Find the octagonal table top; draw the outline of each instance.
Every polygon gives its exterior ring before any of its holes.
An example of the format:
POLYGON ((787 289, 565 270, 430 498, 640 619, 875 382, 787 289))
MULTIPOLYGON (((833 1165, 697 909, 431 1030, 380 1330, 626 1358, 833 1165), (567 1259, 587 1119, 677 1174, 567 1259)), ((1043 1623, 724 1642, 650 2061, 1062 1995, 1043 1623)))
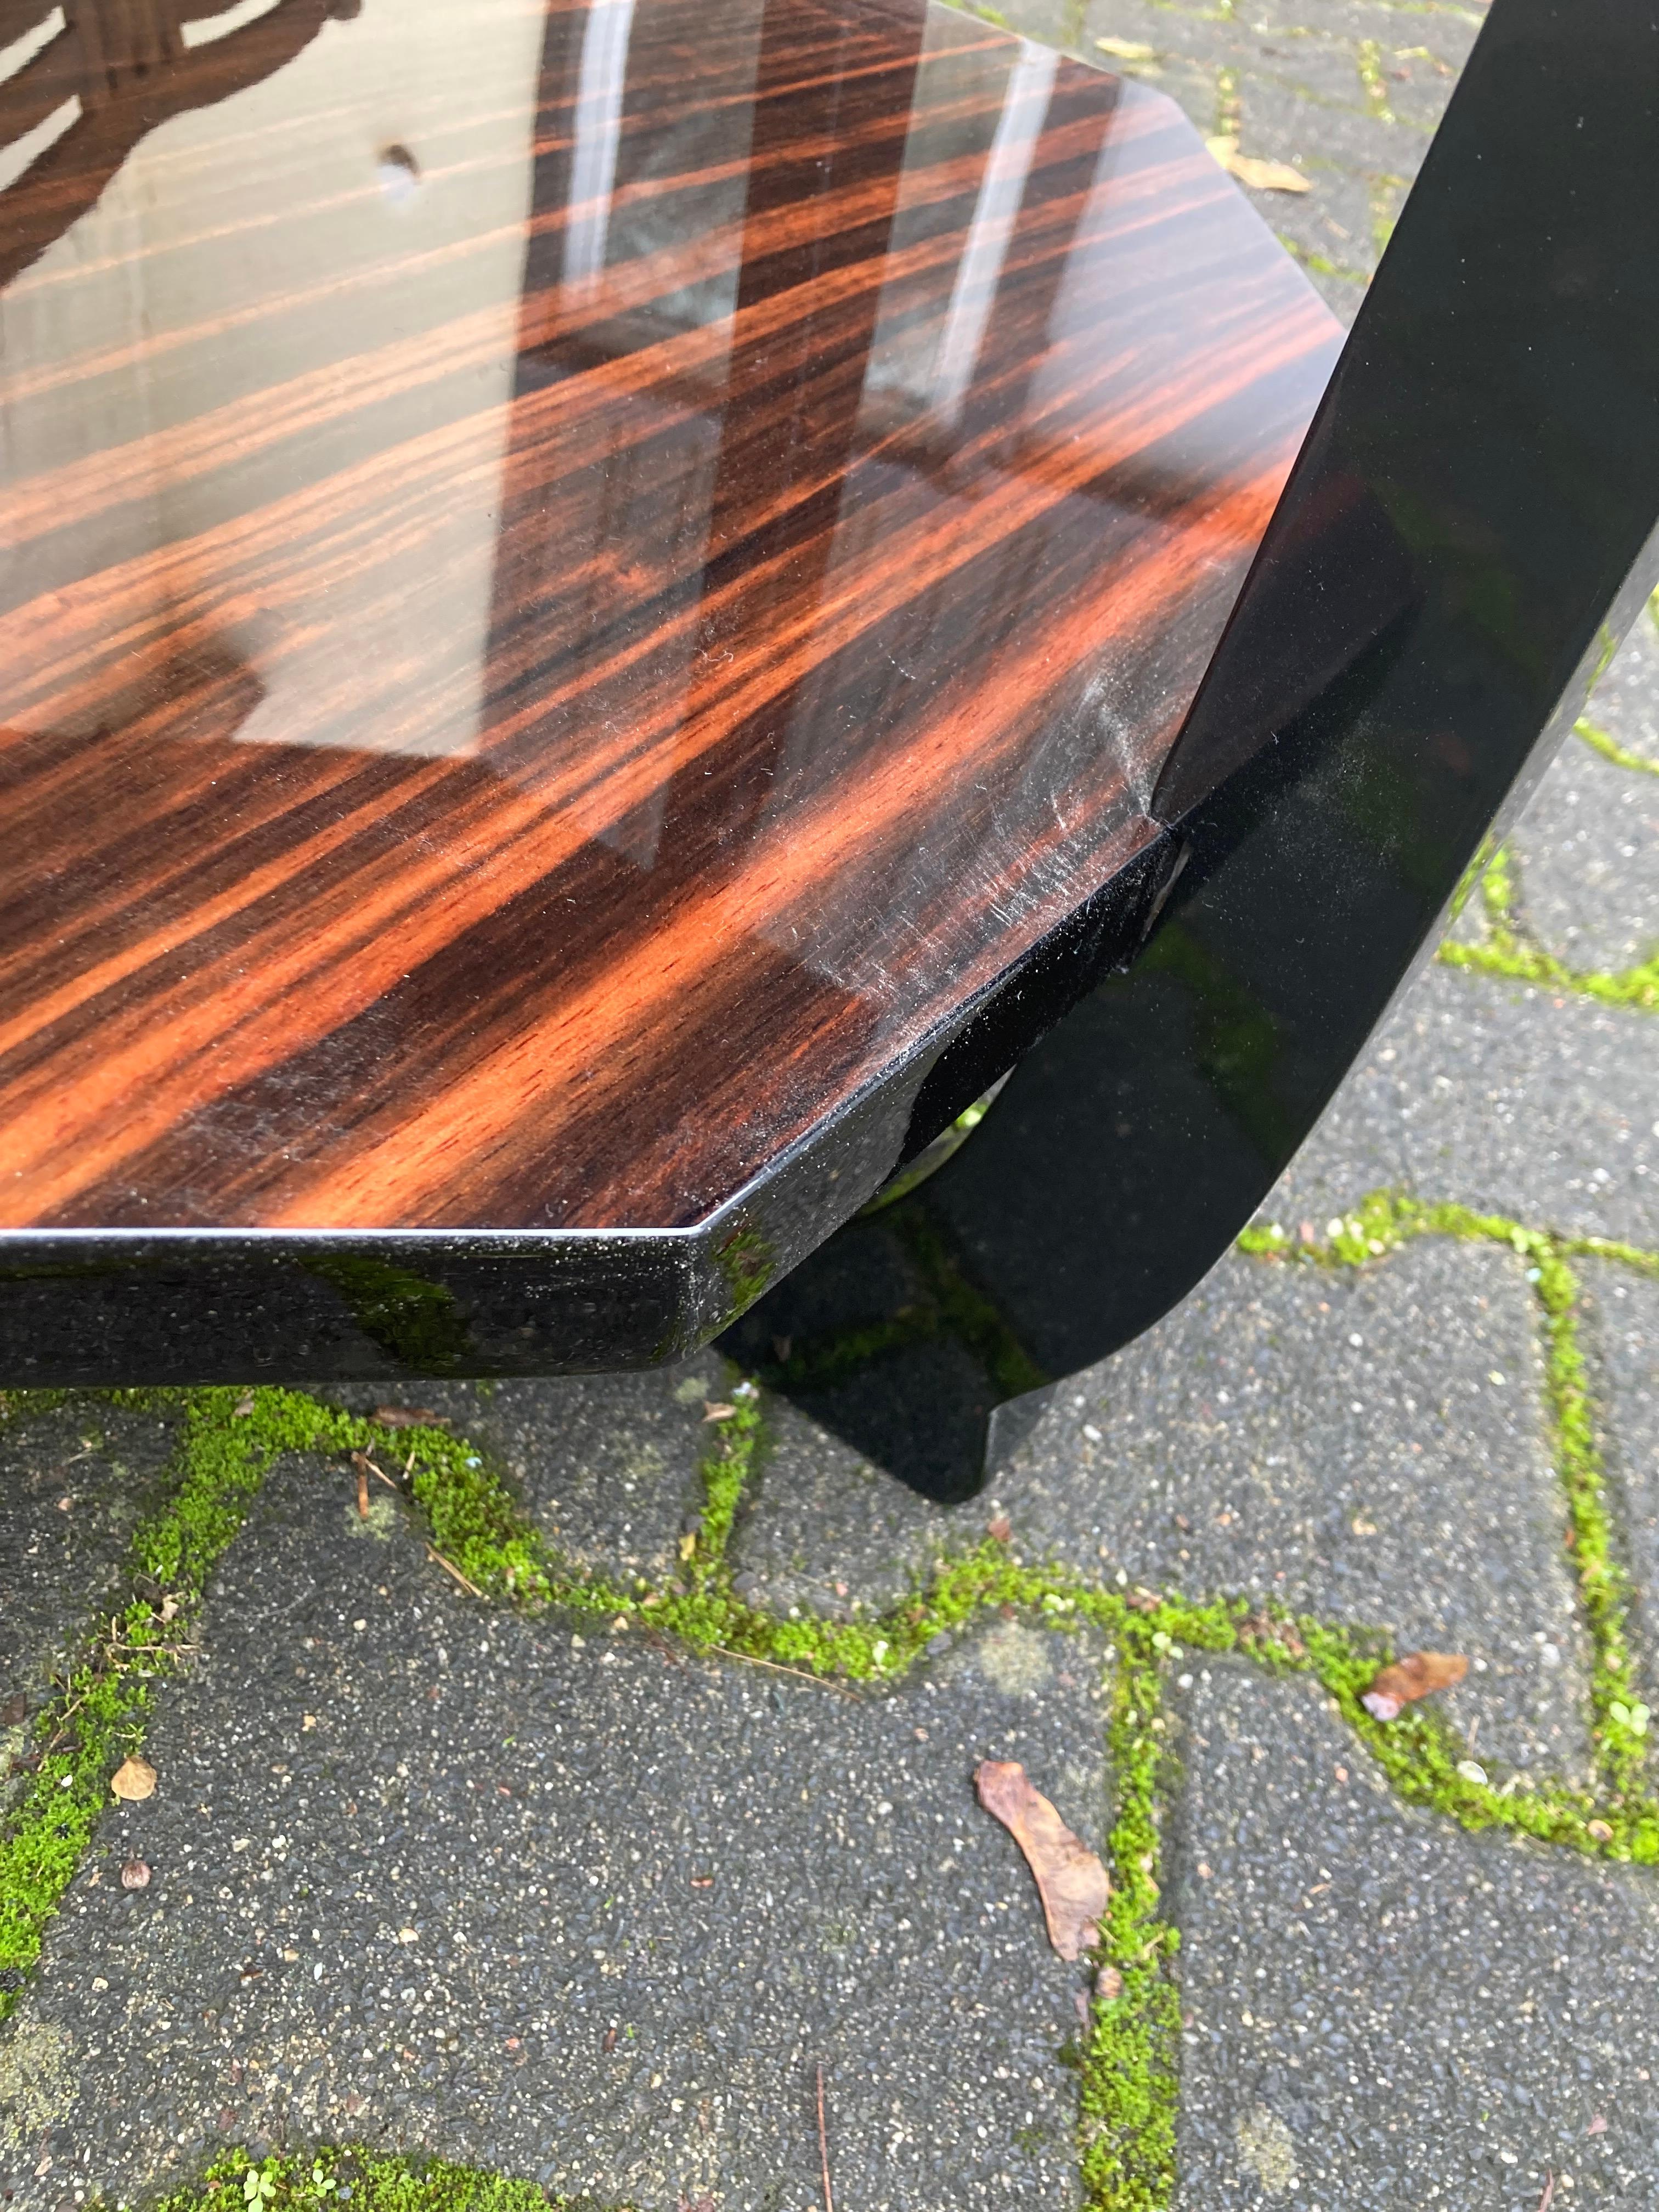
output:
POLYGON ((125 62, 61 30, 10 80, 0 131, 0 772, 9 854, 0 901, 0 1227, 10 1231, 683 1231, 795 1168, 817 1133, 915 1073, 988 988, 1130 864, 1156 834, 1146 803, 1335 357, 1334 320, 1170 100, 921 0, 487 0, 383 9, 281 0, 261 16, 198 12, 125 62))

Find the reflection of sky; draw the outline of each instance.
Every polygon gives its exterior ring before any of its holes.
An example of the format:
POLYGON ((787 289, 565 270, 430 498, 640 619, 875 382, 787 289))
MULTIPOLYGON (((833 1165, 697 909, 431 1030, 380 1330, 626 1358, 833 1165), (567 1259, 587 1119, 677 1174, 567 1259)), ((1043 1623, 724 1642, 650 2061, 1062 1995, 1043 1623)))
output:
MULTIPOLYGON (((908 133, 890 249, 896 259, 926 245, 939 221, 927 174, 944 161, 965 158, 981 164, 972 216, 943 319, 919 316, 912 301, 913 283, 898 275, 884 284, 865 386, 871 434, 899 419, 921 428, 924 416, 944 431, 954 426, 973 377, 1059 65, 1058 55, 1023 44, 1011 66, 996 52, 973 57, 977 76, 1006 71, 999 117, 988 148, 982 111, 952 125, 920 107, 908 133)), ((930 19, 921 65, 951 68, 951 25, 930 19)))
POLYGON ((1043 126, 1060 58, 1055 52, 1024 45, 1010 75, 998 124, 986 165, 930 379, 929 400, 932 410, 947 422, 955 422, 971 380, 1024 196, 1035 148, 1043 126))
POLYGON ((571 211, 565 234, 563 281, 568 290, 591 289, 604 269, 622 125, 629 41, 635 0, 598 0, 588 8, 582 40, 568 200, 571 211))

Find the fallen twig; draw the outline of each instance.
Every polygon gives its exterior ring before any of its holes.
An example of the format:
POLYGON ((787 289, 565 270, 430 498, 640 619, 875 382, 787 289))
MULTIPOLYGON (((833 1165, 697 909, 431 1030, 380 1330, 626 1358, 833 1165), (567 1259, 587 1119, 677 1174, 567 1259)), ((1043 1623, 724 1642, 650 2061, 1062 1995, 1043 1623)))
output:
POLYGON ((820 2147, 824 2212, 834 2212, 828 2154, 823 2076, 823 2066, 820 2061, 817 2067, 817 2112, 820 2147))
POLYGON ((805 1680, 848 1698, 855 1698, 855 1694, 848 1686, 830 1678, 795 1668, 728 1647, 720 1646, 718 1651, 720 1656, 732 1658, 805 1680))
POLYGON ((427 1547, 429 1557, 447 1572, 466 1591, 476 1597, 482 1598, 483 1593, 456 1566, 429 1544, 427 1547))
POLYGON ((1548 2212, 1553 2202, 1555 2191, 1555 2178, 1552 2170, 1547 2169, 1546 2185, 1536 2212, 1548 2212))

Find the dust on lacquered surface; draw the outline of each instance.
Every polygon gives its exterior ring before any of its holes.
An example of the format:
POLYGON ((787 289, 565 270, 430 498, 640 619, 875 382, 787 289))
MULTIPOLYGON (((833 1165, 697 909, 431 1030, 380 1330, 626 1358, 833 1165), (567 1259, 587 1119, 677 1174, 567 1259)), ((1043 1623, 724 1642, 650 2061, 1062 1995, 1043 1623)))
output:
POLYGON ((1145 844, 1144 803, 1330 368, 1336 326, 1170 102, 954 15, 883 0, 597 0, 592 6, 276 3, 152 27, 113 4, 41 18, 0 122, 0 774, 8 839, 0 906, 0 1219, 15 1226, 653 1226, 697 1221, 897 1062, 1145 844))

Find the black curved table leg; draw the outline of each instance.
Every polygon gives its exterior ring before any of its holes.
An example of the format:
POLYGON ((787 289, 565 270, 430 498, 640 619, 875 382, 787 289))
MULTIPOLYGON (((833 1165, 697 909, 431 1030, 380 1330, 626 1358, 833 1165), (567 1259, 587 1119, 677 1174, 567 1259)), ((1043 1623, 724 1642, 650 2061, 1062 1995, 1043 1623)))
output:
POLYGON ((848 1225, 748 1316, 726 1341, 861 1449, 935 1497, 969 1495, 1040 1401, 1020 1395, 1109 1354, 1170 1310, 1224 1251, 1296 1151, 1400 988, 1433 947, 1449 899, 1530 791, 1659 572, 1659 23, 1621 0, 1496 0, 1152 803, 1184 861, 1152 938, 1125 973, 1108 973, 1027 1055, 973 1139, 928 1183, 884 1214, 848 1225))

